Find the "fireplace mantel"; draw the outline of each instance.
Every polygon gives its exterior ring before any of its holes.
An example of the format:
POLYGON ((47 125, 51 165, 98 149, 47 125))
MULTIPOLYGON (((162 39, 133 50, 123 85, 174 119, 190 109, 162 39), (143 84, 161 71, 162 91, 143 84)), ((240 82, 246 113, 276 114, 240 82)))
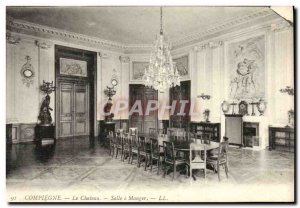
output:
MULTIPOLYGON (((267 149, 268 145, 268 120, 266 116, 243 116, 243 122, 248 122, 259 123, 259 147, 254 148, 256 149, 267 149)), ((221 133, 223 137, 225 134, 225 115, 222 115, 221 120, 221 133)))

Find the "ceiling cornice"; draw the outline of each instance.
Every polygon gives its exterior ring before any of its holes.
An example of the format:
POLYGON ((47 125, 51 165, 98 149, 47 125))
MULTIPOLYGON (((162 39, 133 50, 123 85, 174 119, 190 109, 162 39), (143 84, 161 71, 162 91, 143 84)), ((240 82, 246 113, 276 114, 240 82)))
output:
MULTIPOLYGON (((99 38, 71 32, 55 28, 37 24, 21 20, 10 18, 12 17, 7 17, 7 21, 6 24, 8 29, 18 32, 22 30, 29 32, 37 33, 43 35, 49 35, 54 38, 57 37, 65 38, 75 41, 73 40, 81 41, 87 43, 92 44, 112 50, 127 51, 133 50, 134 51, 147 51, 151 50, 152 46, 151 44, 123 44, 118 42, 107 40, 101 39, 99 38)), ((232 19, 222 23, 214 25, 208 29, 204 31, 198 32, 191 34, 185 36, 171 41, 173 45, 173 47, 178 48, 196 40, 200 40, 202 37, 223 31, 252 21, 261 18, 271 15, 275 14, 270 8, 266 8, 255 12, 241 16, 242 17, 232 19)))

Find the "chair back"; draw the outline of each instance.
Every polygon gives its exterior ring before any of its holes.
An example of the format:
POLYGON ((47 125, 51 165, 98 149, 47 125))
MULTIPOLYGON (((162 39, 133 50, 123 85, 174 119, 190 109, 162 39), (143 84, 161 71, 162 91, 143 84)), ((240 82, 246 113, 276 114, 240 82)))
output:
POLYGON ((171 142, 163 141, 164 157, 165 163, 166 161, 170 162, 174 162, 175 161, 174 146, 173 142, 171 142))
POLYGON ((131 139, 129 135, 129 133, 124 133, 123 136, 123 143, 124 147, 129 148, 131 144, 131 139))
POLYGON ((136 127, 132 127, 134 128, 129 128, 129 135, 132 135, 130 136, 134 135, 138 135, 138 128, 136 127))
POLYGON ((122 145, 123 143, 123 134, 119 133, 116 133, 116 144, 118 145, 122 145))
POLYGON ((122 133, 120 134, 124 133, 124 130, 122 129, 117 129, 116 132, 118 133, 122 133))
POLYGON ((163 129, 157 129, 157 131, 158 135, 163 134, 165 134, 165 130, 163 129))
POLYGON ((206 151, 205 146, 200 146, 194 143, 191 143, 190 146, 190 164, 191 166, 196 163, 202 163, 206 164, 206 153, 205 155, 206 151), (202 151, 205 154, 201 154, 202 151))
POLYGON ((150 150, 151 156, 158 156, 160 152, 159 151, 159 145, 158 140, 154 138, 150 138, 150 150))
POLYGON ((209 134, 202 134, 200 138, 201 138, 201 143, 208 144, 210 144, 211 139, 211 135, 209 134))
POLYGON ((114 144, 115 144, 115 136, 114 132, 110 131, 109 132, 107 136, 107 138, 108 138, 111 145, 114 144))
POLYGON ((224 158, 227 162, 227 155, 228 151, 229 141, 227 140, 228 141, 224 141, 219 143, 218 156, 218 160, 221 161, 219 160, 224 160, 224 158))
POLYGON ((137 135, 130 135, 129 133, 129 137, 131 141, 131 145, 132 149, 136 149, 137 150, 139 146, 139 143, 137 135))
POLYGON ((139 151, 142 152, 146 152, 146 144, 145 137, 141 136, 139 138, 139 151))
POLYGON ((157 136, 157 132, 155 128, 149 128, 149 136, 152 137, 156 137, 157 136))
POLYGON ((177 131, 177 141, 181 141, 180 142, 186 141, 187 138, 186 137, 187 134, 184 130, 180 129, 177 131))

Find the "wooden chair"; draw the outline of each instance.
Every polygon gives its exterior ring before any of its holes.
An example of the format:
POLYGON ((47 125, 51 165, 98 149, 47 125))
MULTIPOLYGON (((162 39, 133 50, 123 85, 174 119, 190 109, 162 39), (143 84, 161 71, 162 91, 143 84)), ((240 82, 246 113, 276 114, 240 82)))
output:
POLYGON ((151 167, 150 171, 152 171, 153 164, 153 160, 156 160, 157 162, 157 166, 158 170, 157 171, 157 175, 159 175, 159 171, 161 166, 162 166, 163 156, 164 158, 164 153, 162 152, 160 152, 160 148, 159 145, 158 140, 154 138, 150 138, 150 163, 151 167))
POLYGON ((128 161, 130 160, 131 148, 130 150, 131 146, 131 141, 130 137, 128 133, 124 133, 123 136, 123 142, 122 157, 123 158, 122 161, 123 161, 128 158, 129 158, 128 161))
POLYGON ((213 166, 215 173, 217 170, 219 180, 220 182, 220 166, 226 167, 225 168, 226 177, 228 178, 228 160, 227 156, 229 143, 228 140, 226 141, 220 142, 218 150, 218 154, 216 155, 211 156, 207 157, 207 164, 209 164, 213 166))
POLYGON ((131 165, 133 162, 134 156, 136 155, 138 159, 138 153, 139 147, 138 136, 136 135, 130 135, 131 143, 130 151, 131 153, 130 152, 131 158, 131 165))
POLYGON ((123 146, 123 135, 120 133, 116 133, 116 140, 115 144, 116 154, 116 159, 117 157, 120 149, 121 153, 121 159, 122 161, 123 146))
POLYGON ((174 140, 175 140, 176 136, 176 129, 174 128, 168 128, 167 130, 167 134, 171 141, 174 140))
POLYGON ((206 151, 205 147, 200 146, 194 143, 190 144, 190 159, 189 163, 190 169, 190 178, 194 177, 193 176, 192 171, 194 169, 203 169, 204 171, 204 178, 206 178, 206 151))
POLYGON ((157 137, 157 130, 154 128, 149 128, 149 137, 153 137, 153 138, 157 137))
POLYGON ((139 168, 141 164, 141 160, 144 159, 145 161, 145 170, 144 168, 145 172, 147 167, 148 161, 148 153, 146 148, 146 144, 145 137, 139 137, 138 144, 139 142, 138 153, 138 166, 139 168))
POLYGON ((175 154, 174 143, 172 142, 163 141, 164 157, 164 178, 167 171, 167 166, 172 166, 173 168, 173 175, 172 180, 174 180, 176 169, 177 166, 181 165, 185 165, 186 169, 186 174, 188 174, 188 165, 187 161, 181 158, 176 158, 175 154))
POLYGON ((109 140, 110 154, 113 158, 114 155, 114 151, 116 146, 116 142, 115 135, 112 131, 109 131, 108 138, 109 140))

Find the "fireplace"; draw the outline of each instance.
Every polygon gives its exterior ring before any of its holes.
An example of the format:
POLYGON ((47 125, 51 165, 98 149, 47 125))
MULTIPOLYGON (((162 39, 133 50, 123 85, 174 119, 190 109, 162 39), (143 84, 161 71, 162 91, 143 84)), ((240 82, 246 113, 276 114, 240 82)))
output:
POLYGON ((259 123, 255 122, 244 122, 243 125, 243 132, 244 146, 247 147, 259 146, 259 123))

